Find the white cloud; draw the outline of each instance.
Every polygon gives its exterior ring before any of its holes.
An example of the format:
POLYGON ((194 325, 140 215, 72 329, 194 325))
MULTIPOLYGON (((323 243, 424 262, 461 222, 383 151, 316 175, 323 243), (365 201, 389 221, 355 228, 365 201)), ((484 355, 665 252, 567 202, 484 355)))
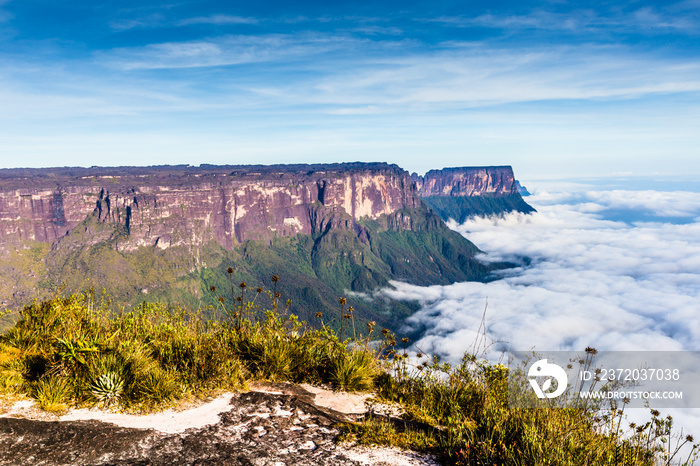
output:
POLYGON ((659 193, 647 191, 594 191, 576 195, 577 203, 569 204, 574 195, 545 193, 528 198, 540 212, 532 215, 512 214, 504 218, 472 219, 462 225, 450 224, 485 251, 488 259, 521 261, 523 256, 532 259, 532 263, 504 273, 502 279, 488 283, 465 283, 425 288, 394 282, 396 289, 383 291, 392 298, 417 299, 423 303, 422 309, 408 320, 409 328, 426 328, 425 335, 417 344, 427 351, 431 348, 452 360, 458 359, 474 339, 485 304, 488 299, 487 335, 501 344, 493 348, 556 350, 581 350, 587 346, 610 350, 700 350, 700 320, 697 316, 700 295, 700 224, 640 223, 634 225, 606 220, 598 213, 607 209, 644 209, 664 215, 664 209, 673 208, 675 215, 697 216, 700 211, 700 194, 684 192, 659 193))

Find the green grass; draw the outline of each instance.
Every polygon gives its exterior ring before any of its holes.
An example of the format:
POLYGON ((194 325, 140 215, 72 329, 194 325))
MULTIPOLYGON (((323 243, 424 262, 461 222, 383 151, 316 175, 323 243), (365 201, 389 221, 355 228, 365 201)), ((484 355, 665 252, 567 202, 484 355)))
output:
MULTIPOLYGON (((363 422, 342 424, 342 439, 373 445, 389 445, 436 453, 448 463, 468 465, 621 465, 692 464, 693 458, 679 461, 678 445, 693 444, 692 437, 680 438, 673 433, 673 420, 653 411, 649 422, 640 426, 626 424, 622 411, 601 406, 518 409, 508 406, 507 380, 510 369, 466 355, 459 367, 451 367, 423 354, 411 363, 404 354, 410 343, 405 337, 399 343, 387 328, 376 332, 371 321, 361 333, 345 298, 335 298, 337 305, 318 316, 321 328, 313 328, 289 313, 284 298, 275 294, 276 281, 271 290, 250 289, 242 283, 227 284, 231 295, 206 313, 148 303, 128 312, 112 309, 107 299, 97 300, 93 293, 58 297, 24 307, 16 324, 0 336, 0 398, 33 397, 40 408, 58 413, 72 406, 93 406, 137 412, 159 410, 190 397, 201 397, 223 390, 239 390, 252 380, 319 383, 343 391, 373 391, 378 402, 400 405, 404 413, 399 419, 369 414, 363 422), (325 324, 327 316, 339 315, 343 338, 325 324)), ((211 290, 216 297, 221 290, 211 290)))

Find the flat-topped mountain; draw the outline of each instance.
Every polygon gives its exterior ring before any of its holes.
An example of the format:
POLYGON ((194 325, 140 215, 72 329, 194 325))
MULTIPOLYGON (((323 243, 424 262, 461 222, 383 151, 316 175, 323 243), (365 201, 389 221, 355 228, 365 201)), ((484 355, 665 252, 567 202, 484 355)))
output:
POLYGON ((535 211, 522 198, 519 189, 519 185, 510 166, 488 166, 484 167, 455 167, 429 171, 423 177, 412 173, 412 178, 417 186, 419 196, 444 220, 451 218, 462 224, 468 217, 500 214, 512 211, 527 213, 535 211))
MULTIPOLYGON (((0 301, 6 306, 20 306, 64 286, 69 292, 93 287, 105 290, 124 304, 154 299, 200 306, 217 302, 209 288, 229 289, 228 267, 234 268, 233 279, 264 286, 273 274, 281 276, 280 286, 293 301, 292 310, 305 318, 331 306, 348 291, 371 292, 397 279, 423 285, 487 279, 493 266, 472 259, 479 249, 447 226, 421 199, 468 191, 468 197, 516 196, 511 167, 495 167, 473 173, 465 169, 434 170, 417 180, 399 166, 382 163, 347 163, 310 165, 181 166, 20 169, 0 170, 0 301)), ((359 316, 388 325, 412 310, 409 305, 369 298, 353 303, 359 316)))

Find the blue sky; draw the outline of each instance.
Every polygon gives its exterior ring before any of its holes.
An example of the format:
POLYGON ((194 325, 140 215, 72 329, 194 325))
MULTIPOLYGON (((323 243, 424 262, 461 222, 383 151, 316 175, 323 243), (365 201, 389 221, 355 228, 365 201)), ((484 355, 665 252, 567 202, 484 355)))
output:
POLYGON ((417 172, 445 166, 511 164, 519 176, 700 174, 700 0, 673 2, 454 2, 350 2, 340 5, 317 2, 198 2, 0 0, 0 167, 30 166, 272 163, 354 161, 388 161, 417 172))

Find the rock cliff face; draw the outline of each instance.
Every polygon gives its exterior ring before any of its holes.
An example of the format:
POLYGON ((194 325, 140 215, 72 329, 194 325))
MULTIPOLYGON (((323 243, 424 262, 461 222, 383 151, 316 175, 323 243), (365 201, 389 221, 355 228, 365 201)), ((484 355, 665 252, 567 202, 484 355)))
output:
POLYGON ((497 197, 506 196, 517 192, 516 182, 512 168, 508 166, 494 166, 490 167, 462 167, 446 168, 439 170, 432 170, 428 172, 424 176, 412 175, 412 179, 416 182, 418 192, 421 197, 438 196, 488 196, 497 197))
POLYGON ((494 166, 492 167, 467 167, 445 168, 441 170, 431 170, 424 176, 412 175, 419 194, 426 203, 430 207, 445 221, 452 219, 460 223, 473 216, 499 215, 514 211, 526 213, 533 212, 533 208, 524 201, 519 190, 519 185, 510 166, 494 166))
MULTIPOLYGON (((286 237, 301 233, 309 235, 325 227, 324 219, 331 213, 344 213, 354 222, 364 218, 373 219, 419 205, 420 201, 409 175, 396 166, 384 164, 337 164, 312 166, 242 167, 131 169, 78 169, 58 171, 52 169, 22 170, 15 178, 6 173, 0 180, 0 241, 26 240, 52 243, 65 236, 92 214, 99 221, 120 225, 130 238, 121 247, 129 249, 155 245, 162 248, 178 245, 199 246, 213 239, 227 249, 251 239, 268 241, 277 236, 286 237)), ((98 242, 104 238, 93 235, 90 241, 98 242)))

